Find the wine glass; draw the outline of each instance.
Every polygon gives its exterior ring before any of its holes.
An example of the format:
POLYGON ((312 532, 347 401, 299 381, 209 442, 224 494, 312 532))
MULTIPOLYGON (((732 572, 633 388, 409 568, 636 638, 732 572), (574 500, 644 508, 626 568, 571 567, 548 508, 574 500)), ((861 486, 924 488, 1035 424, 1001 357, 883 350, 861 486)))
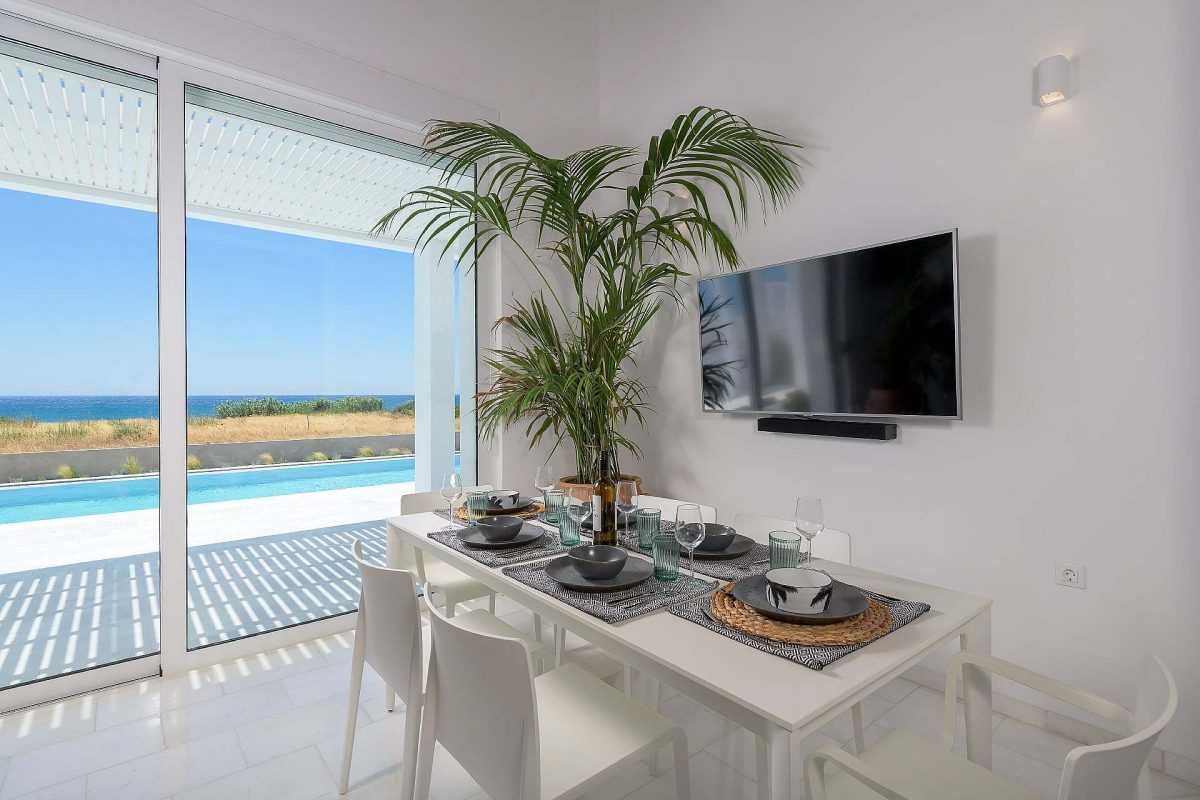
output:
POLYGON ((695 579, 694 554, 695 548, 701 543, 705 535, 705 527, 698 504, 682 504, 677 508, 674 532, 675 537, 679 544, 688 550, 692 576, 695 579))
POLYGON ((638 506, 638 492, 636 482, 631 480, 619 480, 616 485, 616 498, 615 503, 618 514, 618 527, 621 527, 638 506))
POLYGON ((455 502, 462 496, 463 490, 461 476, 457 473, 449 473, 444 475, 442 485, 440 491, 441 496, 448 502, 448 513, 453 521, 453 507, 455 502))
POLYGON ((814 497, 801 497, 796 501, 795 512, 795 530, 808 542, 808 550, 805 560, 811 565, 813 540, 824 528, 822 502, 820 498, 814 497))
POLYGON ((542 493, 543 503, 545 500, 545 493, 549 490, 555 487, 556 482, 551 468, 548 464, 537 467, 534 484, 534 487, 542 493))

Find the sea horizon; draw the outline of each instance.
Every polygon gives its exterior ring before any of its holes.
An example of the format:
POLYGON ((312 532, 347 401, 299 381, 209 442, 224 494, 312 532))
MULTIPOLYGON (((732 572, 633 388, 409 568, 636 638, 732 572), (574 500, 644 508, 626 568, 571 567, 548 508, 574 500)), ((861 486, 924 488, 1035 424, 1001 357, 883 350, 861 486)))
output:
MULTIPOLYGON (((0 418, 32 419, 38 422, 64 422, 118 419, 158 419, 158 395, 0 395, 0 418)), ((294 402, 322 398, 335 399, 353 396, 380 397, 387 410, 414 400, 413 394, 347 394, 325 393, 293 394, 245 393, 246 394, 189 395, 187 401, 188 415, 192 417, 214 416, 217 403, 250 398, 273 397, 285 402, 294 402)))

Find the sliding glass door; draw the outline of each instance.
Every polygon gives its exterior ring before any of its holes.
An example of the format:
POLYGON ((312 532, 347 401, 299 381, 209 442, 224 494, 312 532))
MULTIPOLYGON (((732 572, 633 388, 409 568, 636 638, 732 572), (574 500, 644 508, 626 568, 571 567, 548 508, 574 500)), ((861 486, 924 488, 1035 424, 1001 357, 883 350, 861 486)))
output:
POLYGON ((473 272, 443 257, 438 246, 414 253, 414 225, 375 235, 374 226, 407 190, 434 183, 469 187, 472 176, 444 175, 414 143, 416 134, 387 122, 215 73, 126 51, 2 15, 6 34, 20 34, 22 41, 0 38, 0 349, 0 711, 163 671, 170 673, 350 627, 359 591, 348 545, 361 538, 369 554, 382 558, 385 517, 399 513, 402 494, 439 487, 443 473, 459 469, 468 483, 475 482, 475 280, 473 272))
POLYGON ((158 576, 159 571, 158 474, 156 85, 153 79, 0 38, 0 297, 0 536, 0 691, 0 710, 41 698, 31 685, 125 663, 129 668, 107 673, 109 682, 157 671, 157 663, 134 663, 159 651, 158 576))
POLYGON ((188 649, 192 649, 350 612, 357 607, 358 582, 347 548, 357 537, 369 553, 383 555, 385 517, 398 513, 400 495, 415 490, 419 473, 432 474, 434 462, 454 469, 455 265, 415 255, 403 236, 373 236, 372 228, 406 190, 439 180, 422 152, 411 146, 190 84, 185 95, 187 350, 188 649))

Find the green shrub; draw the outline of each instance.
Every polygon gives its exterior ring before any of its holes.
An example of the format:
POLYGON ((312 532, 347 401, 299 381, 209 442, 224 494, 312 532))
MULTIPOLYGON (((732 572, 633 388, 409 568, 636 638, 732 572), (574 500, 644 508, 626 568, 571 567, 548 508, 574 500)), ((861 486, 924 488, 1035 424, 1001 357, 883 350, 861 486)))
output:
POLYGON ((399 456, 403 454, 401 448, 389 448, 384 451, 383 455, 388 456, 399 456))
POLYGON ((135 475, 141 473, 141 468, 136 458, 132 456, 129 456, 122 465, 120 469, 120 474, 131 475, 135 475))
POLYGON ((186 466, 187 470, 197 470, 202 469, 202 464, 200 460, 197 456, 189 454, 186 460, 186 466))
POLYGON ((363 457, 363 458, 376 456, 375 455, 374 451, 369 447, 364 446, 357 449, 357 457, 363 457))
POLYGON ((307 457, 303 460, 311 462, 315 461, 327 461, 331 459, 325 453, 318 451, 312 453, 307 457))
POLYGON ((80 473, 73 467, 69 465, 63 464, 58 467, 56 471, 57 476, 62 479, 72 479, 81 477, 80 473))
POLYGON ((267 465, 271 465, 276 463, 274 457, 269 453, 263 453, 258 456, 257 461, 258 464, 267 465))
POLYGON ((150 427, 145 421, 136 419, 132 420, 115 420, 109 421, 113 428, 113 437, 119 440, 140 439, 150 434, 150 427))
POLYGON ((406 416, 411 417, 415 416, 415 400, 410 400, 395 407, 394 412, 402 416, 406 416))
POLYGON ((381 398, 372 396, 350 396, 336 399, 320 398, 288 403, 273 397, 257 398, 246 398, 238 400, 220 402, 215 408, 216 418, 226 418, 291 414, 358 413, 384 411, 384 405, 381 398))

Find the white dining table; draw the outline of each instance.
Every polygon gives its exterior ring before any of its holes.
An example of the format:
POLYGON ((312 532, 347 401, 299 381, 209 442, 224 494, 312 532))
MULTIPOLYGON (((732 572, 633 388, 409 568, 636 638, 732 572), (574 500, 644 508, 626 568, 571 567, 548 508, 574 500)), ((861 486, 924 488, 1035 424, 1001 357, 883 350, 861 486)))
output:
MULTIPOLYGON (((955 637, 963 650, 989 655, 991 646, 990 600, 857 567, 817 560, 817 564, 838 579, 889 596, 928 603, 932 609, 913 622, 818 671, 750 647, 674 615, 665 609, 611 625, 429 538, 427 534, 451 527, 444 517, 428 512, 387 519, 387 565, 399 566, 400 546, 406 542, 436 557, 604 651, 616 659, 664 683, 758 736, 758 795, 761 800, 788 800, 791 785, 790 738, 814 732, 955 637)), ((963 693, 968 758, 983 767, 991 767, 991 676, 973 667, 963 667, 963 693)))

